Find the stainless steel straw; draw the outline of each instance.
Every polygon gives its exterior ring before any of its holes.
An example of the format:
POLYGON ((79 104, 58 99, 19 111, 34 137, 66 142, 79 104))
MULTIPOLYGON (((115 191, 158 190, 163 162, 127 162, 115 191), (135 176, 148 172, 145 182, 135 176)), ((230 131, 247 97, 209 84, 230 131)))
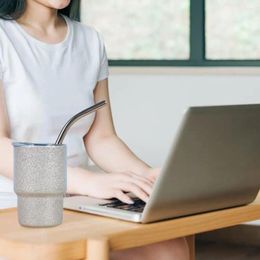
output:
POLYGON ((107 103, 105 102, 107 101, 103 100, 88 108, 83 110, 75 115, 68 121, 67 122, 63 127, 59 134, 57 139, 56 140, 55 145, 62 144, 62 143, 70 127, 77 121, 81 118, 97 110, 102 107, 107 103))

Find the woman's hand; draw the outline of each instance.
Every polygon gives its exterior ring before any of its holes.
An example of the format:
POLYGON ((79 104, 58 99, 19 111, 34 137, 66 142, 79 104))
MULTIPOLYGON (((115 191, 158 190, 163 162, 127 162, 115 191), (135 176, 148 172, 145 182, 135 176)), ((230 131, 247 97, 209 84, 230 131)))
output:
POLYGON ((143 173, 140 175, 142 176, 149 179, 150 181, 154 183, 160 174, 161 172, 161 167, 157 167, 155 168, 149 168, 143 173))
POLYGON ((150 168, 148 171, 147 178, 151 180, 152 182, 156 182, 155 181, 160 174, 162 170, 162 169, 161 167, 158 167, 154 168, 150 168))
MULTIPOLYGON (((81 172, 78 172, 77 191, 78 194, 91 196, 94 197, 104 199, 116 198, 126 203, 133 203, 129 195, 124 192, 130 192, 144 201, 147 202, 148 198, 152 191, 153 181, 145 176, 139 175, 129 171, 125 172, 107 173, 97 173, 85 174, 83 169, 81 169, 81 172)), ((156 175, 155 171, 153 175, 156 175)))

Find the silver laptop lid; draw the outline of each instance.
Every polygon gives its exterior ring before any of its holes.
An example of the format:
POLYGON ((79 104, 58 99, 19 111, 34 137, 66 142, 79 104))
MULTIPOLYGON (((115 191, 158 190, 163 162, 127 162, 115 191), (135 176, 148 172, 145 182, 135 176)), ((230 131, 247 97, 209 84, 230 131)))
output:
POLYGON ((142 222, 148 222, 208 211, 223 208, 246 204, 252 202, 258 193, 260 185, 260 105, 233 105, 231 106, 197 107, 190 107, 186 113, 178 132, 177 138, 173 141, 171 150, 165 162, 162 173, 155 185, 154 190, 145 208, 142 218, 142 222))

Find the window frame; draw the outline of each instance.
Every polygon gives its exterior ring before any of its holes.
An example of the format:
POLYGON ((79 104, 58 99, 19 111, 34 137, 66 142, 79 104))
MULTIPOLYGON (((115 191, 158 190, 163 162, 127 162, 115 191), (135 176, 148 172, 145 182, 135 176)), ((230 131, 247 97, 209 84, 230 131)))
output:
MULTIPOLYGON (((214 60, 206 59, 206 46, 205 23, 206 23, 205 16, 205 10, 206 0, 190 0, 190 40, 189 38, 190 46, 190 58, 186 60, 139 60, 135 59, 131 60, 121 60, 109 59, 109 66, 115 67, 164 67, 204 67, 243 67, 243 66, 254 67, 260 66, 260 60, 256 59, 252 59, 248 60, 244 59, 242 60, 238 59, 232 60, 214 60)), ((78 15, 80 18, 80 9, 78 15)))

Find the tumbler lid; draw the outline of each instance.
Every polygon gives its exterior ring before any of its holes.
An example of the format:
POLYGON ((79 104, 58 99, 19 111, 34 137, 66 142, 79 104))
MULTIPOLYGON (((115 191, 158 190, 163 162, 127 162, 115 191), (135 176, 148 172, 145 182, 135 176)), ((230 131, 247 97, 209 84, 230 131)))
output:
POLYGON ((30 146, 63 146, 67 144, 63 144, 47 143, 38 143, 22 142, 12 142, 12 145, 15 147, 30 146))

